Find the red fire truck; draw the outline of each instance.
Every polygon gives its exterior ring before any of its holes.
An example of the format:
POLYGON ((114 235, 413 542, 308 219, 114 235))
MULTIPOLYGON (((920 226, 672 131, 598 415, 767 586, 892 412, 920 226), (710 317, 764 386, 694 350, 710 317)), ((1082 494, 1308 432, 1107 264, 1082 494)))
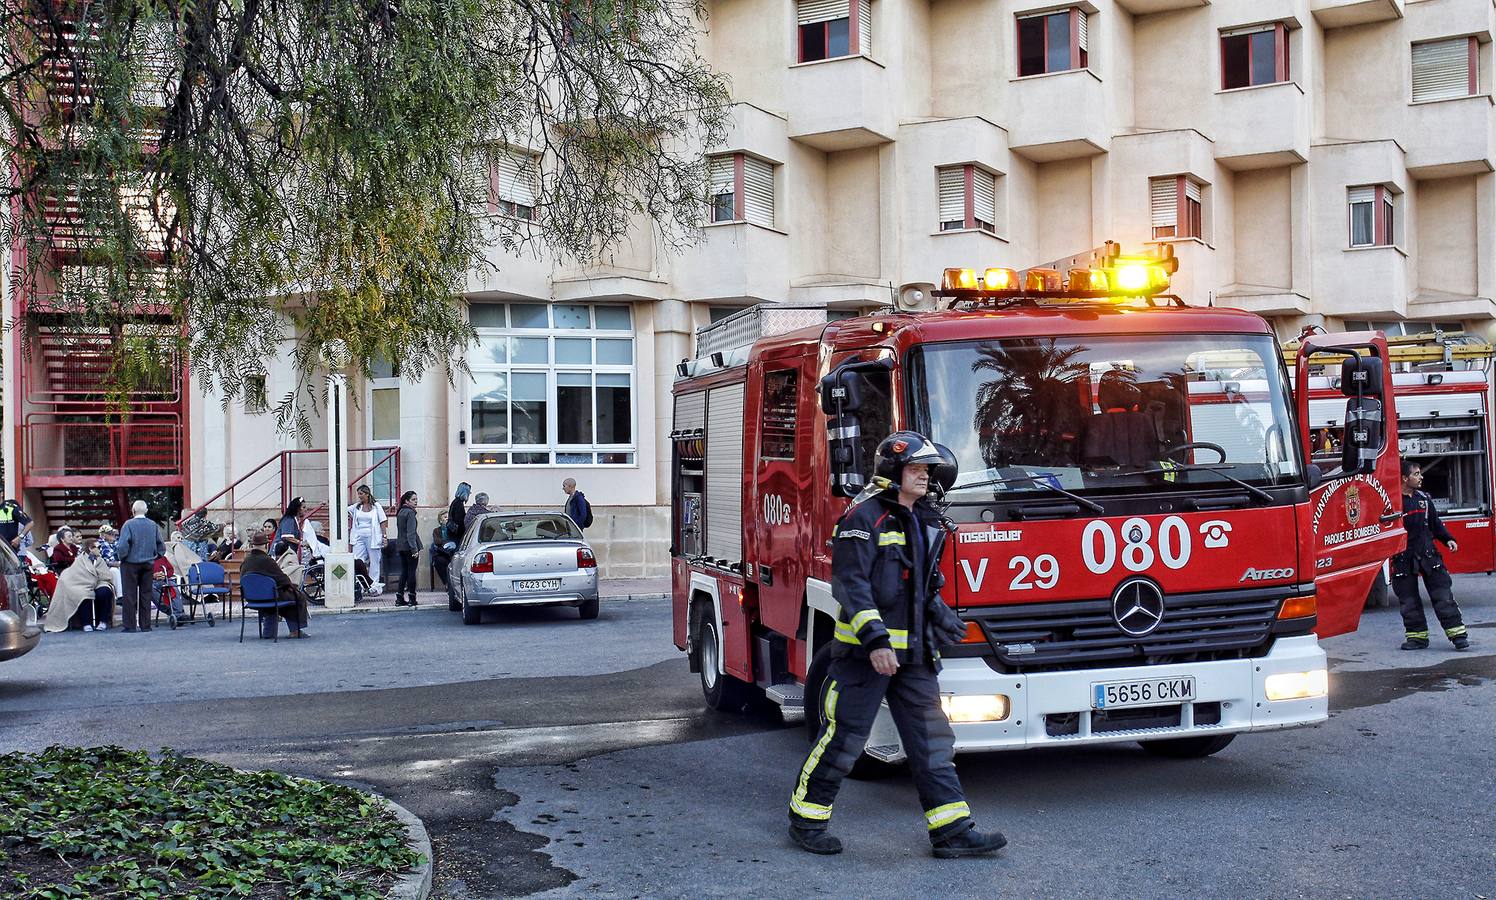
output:
MULTIPOLYGON (((944 561, 944 598, 967 624, 966 641, 943 652, 942 702, 962 752, 1134 740, 1165 756, 1215 753, 1240 732, 1315 723, 1327 718, 1327 659, 1316 638, 1355 630, 1366 595, 1383 562, 1403 546, 1389 348, 1380 332, 1321 334, 1305 338, 1291 381, 1268 323, 1243 311, 1192 307, 1166 293, 1174 262, 1171 249, 1128 258, 1110 244, 1098 252, 1036 269, 946 269, 941 287, 896 310, 827 323, 826 310, 775 304, 749 309, 700 331, 697 358, 680 363, 674 391, 673 641, 688 654, 710 707, 738 708, 757 691, 794 713, 819 692, 838 610, 829 585, 831 528, 864 483, 877 442, 895 429, 912 428, 951 448, 960 463, 960 476, 939 499, 954 531, 944 561), (1329 471, 1311 462, 1309 363, 1339 358, 1339 457, 1329 471)), ((886 709, 868 741, 866 757, 889 764, 905 757, 886 709)))

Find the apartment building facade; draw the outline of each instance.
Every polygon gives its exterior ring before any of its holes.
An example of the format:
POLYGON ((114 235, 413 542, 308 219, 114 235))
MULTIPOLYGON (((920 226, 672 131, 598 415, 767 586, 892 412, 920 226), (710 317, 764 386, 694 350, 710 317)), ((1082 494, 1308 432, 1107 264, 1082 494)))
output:
MULTIPOLYGON (((699 244, 680 255, 662 251, 643 229, 605 261, 585 267, 493 249, 496 272, 472 278, 465 298, 480 340, 467 356, 472 379, 404 378, 390 366, 358 388, 353 444, 401 447, 399 482, 435 506, 462 480, 506 507, 559 508, 561 479, 575 477, 598 510, 593 537, 606 575, 663 574, 668 563, 670 389, 676 362, 692 354, 694 329, 736 308, 760 302, 818 301, 848 312, 885 305, 901 292, 931 287, 945 266, 1031 266, 1117 240, 1129 248, 1167 239, 1182 261, 1174 287, 1189 303, 1242 307, 1269 317, 1286 340, 1308 325, 1381 327, 1393 332, 1459 328, 1496 336, 1496 129, 1491 89, 1496 3, 1487 0, 711 0, 699 42, 703 55, 732 80, 730 133, 709 154, 712 182, 699 244)), ((190 393, 189 501, 201 502, 289 443, 257 417, 197 391, 190 393)), ((488 195, 492 214, 526 218, 534 204, 522 151, 500 153, 488 195)), ((291 388, 271 366, 268 396, 291 388)))

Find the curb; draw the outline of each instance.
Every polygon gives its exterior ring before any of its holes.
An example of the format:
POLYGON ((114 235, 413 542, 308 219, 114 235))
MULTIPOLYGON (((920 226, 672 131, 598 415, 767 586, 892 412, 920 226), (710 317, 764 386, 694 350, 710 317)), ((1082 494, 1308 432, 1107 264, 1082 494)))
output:
POLYGON ((421 819, 387 797, 372 791, 363 791, 382 801, 406 828, 408 846, 422 856, 424 861, 408 874, 398 878, 386 896, 391 900, 428 900, 433 884, 433 852, 429 834, 421 819))
MULTIPOLYGON (((343 608, 332 608, 316 605, 309 606, 309 616, 315 617, 355 614, 400 613, 414 613, 432 610, 447 611, 445 595, 436 594, 430 602, 423 601, 416 608, 388 606, 358 606, 343 608)), ((639 594, 615 595, 602 595, 600 599, 606 603, 668 599, 671 595, 665 591, 639 594)))

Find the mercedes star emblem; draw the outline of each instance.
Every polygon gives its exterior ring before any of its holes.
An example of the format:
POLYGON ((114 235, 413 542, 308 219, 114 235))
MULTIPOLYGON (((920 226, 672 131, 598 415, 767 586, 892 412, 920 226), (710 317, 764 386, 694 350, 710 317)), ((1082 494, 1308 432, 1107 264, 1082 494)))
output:
POLYGON ((1112 598, 1112 614, 1119 628, 1129 636, 1142 637, 1152 633, 1161 623, 1164 613, 1164 599, 1161 590, 1152 582, 1146 579, 1139 578, 1126 581, 1118 587, 1112 598))

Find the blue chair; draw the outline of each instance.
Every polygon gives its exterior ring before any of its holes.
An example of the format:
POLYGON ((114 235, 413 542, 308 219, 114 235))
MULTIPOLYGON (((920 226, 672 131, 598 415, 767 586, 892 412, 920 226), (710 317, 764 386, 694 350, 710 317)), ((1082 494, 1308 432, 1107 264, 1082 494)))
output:
POLYGON ((279 622, 276 617, 282 607, 290 606, 294 607, 297 602, 293 599, 281 599, 274 579, 266 575, 255 573, 249 573, 242 575, 240 585, 241 611, 241 627, 240 642, 243 642, 246 615, 248 610, 271 613, 274 629, 272 639, 278 641, 279 622))
MULTIPOLYGON (((224 568, 219 563, 201 562, 190 566, 187 573, 186 592, 193 606, 202 606, 216 598, 221 603, 220 614, 225 616, 230 613, 231 597, 231 588, 224 568)), ((208 612, 207 616, 211 627, 213 621, 212 612, 208 612)))

